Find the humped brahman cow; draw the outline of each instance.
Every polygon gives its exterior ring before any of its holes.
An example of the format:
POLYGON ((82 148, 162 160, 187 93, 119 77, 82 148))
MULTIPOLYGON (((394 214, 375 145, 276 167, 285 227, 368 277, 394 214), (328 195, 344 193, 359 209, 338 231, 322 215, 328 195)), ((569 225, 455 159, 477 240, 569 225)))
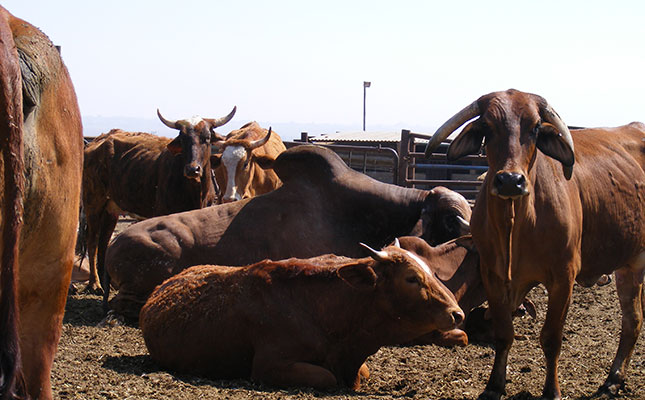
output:
POLYGON ((507 358, 514 337, 511 314, 531 288, 540 283, 548 290, 548 313, 539 339, 547 361, 543 397, 550 399, 562 398, 557 373, 565 318, 570 303, 574 282, 590 287, 605 274, 615 273, 618 295, 623 315, 619 346, 608 377, 600 390, 616 393, 624 384, 628 364, 641 328, 643 316, 643 276, 645 268, 645 172, 645 124, 635 123, 615 128, 598 128, 570 130, 547 101, 538 95, 509 90, 484 95, 451 118, 435 133, 426 150, 426 156, 452 132, 469 120, 479 117, 464 128, 450 146, 447 154, 450 161, 480 151, 483 141, 488 160, 489 170, 475 204, 471 221, 473 238, 480 255, 482 275, 495 327, 496 353, 493 369, 481 399, 499 399, 505 391, 507 358))
POLYGON ((470 206, 461 195, 442 187, 426 190, 404 188, 380 182, 351 169, 332 150, 312 145, 300 145, 281 153, 273 164, 273 168, 284 184, 280 188, 261 196, 197 210, 148 219, 130 226, 112 241, 106 255, 106 265, 112 284, 120 291, 110 302, 110 308, 118 314, 137 318, 140 308, 154 288, 166 279, 192 265, 209 264, 244 266, 267 258, 278 260, 292 257, 305 258, 331 253, 359 258, 365 250, 357 244, 361 241, 375 248, 381 248, 396 237, 409 234, 420 219, 422 212, 428 215, 426 224, 437 231, 425 236, 431 241, 436 237, 446 237, 449 231, 460 237, 468 229, 461 222, 470 218, 470 206), (430 223, 431 219, 460 225, 456 227, 430 223), (460 218, 443 218, 447 215, 454 215, 460 218))

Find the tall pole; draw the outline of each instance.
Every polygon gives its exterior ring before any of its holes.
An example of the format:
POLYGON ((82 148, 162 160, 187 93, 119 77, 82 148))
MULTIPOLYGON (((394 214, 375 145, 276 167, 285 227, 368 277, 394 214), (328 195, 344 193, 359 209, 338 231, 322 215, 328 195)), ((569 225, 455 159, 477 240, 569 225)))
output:
POLYGON ((366 117, 366 88, 367 88, 371 86, 371 82, 365 81, 363 83, 364 92, 363 95, 363 131, 365 131, 366 123, 365 125, 366 117))

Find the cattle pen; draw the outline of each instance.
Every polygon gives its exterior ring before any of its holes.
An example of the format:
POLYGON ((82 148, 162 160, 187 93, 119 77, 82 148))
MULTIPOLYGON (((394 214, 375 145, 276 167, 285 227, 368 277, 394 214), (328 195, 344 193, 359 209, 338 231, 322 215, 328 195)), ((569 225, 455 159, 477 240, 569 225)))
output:
POLYGON ((487 170, 486 158, 484 154, 469 157, 453 162, 447 160, 446 153, 450 140, 446 141, 429 160, 425 159, 424 151, 431 134, 412 132, 403 128, 398 137, 391 135, 386 139, 370 138, 369 133, 362 132, 349 138, 333 137, 310 138, 306 132, 302 132, 300 140, 286 143, 287 148, 308 143, 324 146, 333 150, 353 169, 383 182, 410 188, 428 189, 437 186, 444 186, 461 194, 472 202, 479 190, 482 181, 477 178, 487 170))
MULTIPOLYGON (((103 316, 100 297, 89 294, 76 294, 68 297, 61 338, 52 376, 53 396, 60 399, 179 399, 205 398, 248 399, 323 399, 330 400, 353 399, 475 399, 484 388, 494 357, 492 345, 487 340, 473 340, 467 347, 450 349, 429 345, 383 347, 367 360, 371 377, 356 393, 346 389, 323 391, 310 389, 276 388, 241 379, 229 380, 213 380, 200 377, 173 373, 154 363, 148 353, 139 328, 131 325, 120 326, 100 325, 103 316)), ((585 288, 576 286, 564 333, 564 343, 560 367, 564 399, 590 399, 604 380, 616 348, 615 338, 620 333, 619 306, 615 294, 615 283, 603 287, 585 288)), ((483 170, 466 164, 464 169, 450 167, 463 165, 447 163, 443 144, 436 161, 447 165, 431 169, 437 176, 422 172, 424 161, 422 155, 428 135, 410 133, 414 140, 408 141, 407 154, 401 148, 385 150, 385 146, 364 146, 330 145, 352 168, 381 180, 407 187, 425 187, 458 180, 467 170, 472 186, 461 186, 476 192, 480 186, 476 178, 483 170), (451 178, 442 178, 442 173, 451 178)), ((546 314, 545 289, 539 285, 528 294, 537 307, 537 318, 524 316, 516 320, 516 343, 511 352, 506 399, 533 400, 539 398, 544 375, 544 362, 539 343, 540 329, 546 314)), ((645 395, 645 355, 641 341, 635 350, 630 367, 626 391, 621 397, 630 400, 642 399, 645 395)), ((305 142, 287 143, 287 147, 301 145, 305 142)), ((121 220, 122 227, 134 221, 121 220)))

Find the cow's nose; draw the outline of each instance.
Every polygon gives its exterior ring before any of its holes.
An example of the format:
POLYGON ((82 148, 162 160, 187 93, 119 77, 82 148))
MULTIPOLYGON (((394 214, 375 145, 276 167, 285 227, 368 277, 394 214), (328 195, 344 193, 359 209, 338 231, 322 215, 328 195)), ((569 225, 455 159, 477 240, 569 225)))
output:
POLYGON ((452 316, 456 326, 460 325, 464 320, 465 318, 464 312, 460 310, 458 311, 454 311, 452 312, 452 316))
POLYGON ((185 175, 188 177, 197 177, 201 175, 201 166, 197 165, 196 166, 192 166, 188 165, 190 166, 186 166, 185 171, 185 175))
POLYGON ((516 172, 500 172, 496 174, 494 181, 494 186, 499 196, 509 198, 514 198, 528 194, 527 183, 524 175, 516 172))

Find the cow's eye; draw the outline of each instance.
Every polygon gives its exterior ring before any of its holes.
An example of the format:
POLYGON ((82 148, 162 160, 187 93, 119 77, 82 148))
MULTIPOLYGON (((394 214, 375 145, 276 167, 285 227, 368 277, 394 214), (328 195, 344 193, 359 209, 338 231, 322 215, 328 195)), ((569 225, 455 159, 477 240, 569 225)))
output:
POLYGON ((405 278, 406 282, 413 284, 419 284, 421 283, 419 277, 415 275, 412 275, 405 278))
POLYGON ((535 137, 537 136, 540 130, 541 126, 542 125, 538 122, 534 127, 532 131, 532 135, 535 137))

